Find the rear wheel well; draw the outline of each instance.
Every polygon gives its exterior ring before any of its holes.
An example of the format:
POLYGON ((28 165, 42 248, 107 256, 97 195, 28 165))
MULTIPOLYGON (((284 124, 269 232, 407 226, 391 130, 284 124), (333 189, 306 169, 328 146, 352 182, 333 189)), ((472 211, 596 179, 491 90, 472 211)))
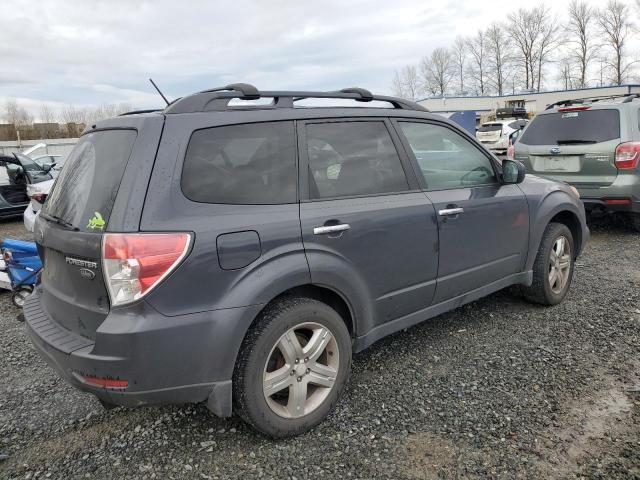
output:
POLYGON ((558 223, 563 224, 567 226, 571 232, 574 240, 575 248, 575 256, 581 250, 582 242, 582 232, 580 222, 577 216, 573 212, 567 211, 563 211, 558 213, 551 219, 549 223, 558 223))
POLYGON ((342 296, 329 288, 309 284, 292 288, 282 293, 270 301, 265 307, 281 299, 288 297, 305 297, 315 299, 328 305, 335 310, 342 318, 352 338, 355 336, 355 324, 350 307, 342 296))

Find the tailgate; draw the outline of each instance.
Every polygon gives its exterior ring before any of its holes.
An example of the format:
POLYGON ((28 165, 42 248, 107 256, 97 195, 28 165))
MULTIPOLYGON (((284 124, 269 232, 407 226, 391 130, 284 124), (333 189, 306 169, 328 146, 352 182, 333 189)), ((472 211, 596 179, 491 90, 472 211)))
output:
POLYGON ((41 306, 57 324, 88 339, 94 339, 96 330, 109 312, 110 303, 102 272, 102 236, 107 227, 138 133, 135 129, 98 130, 82 136, 68 159, 51 192, 37 220, 34 233, 44 267, 41 278, 42 292, 41 306))

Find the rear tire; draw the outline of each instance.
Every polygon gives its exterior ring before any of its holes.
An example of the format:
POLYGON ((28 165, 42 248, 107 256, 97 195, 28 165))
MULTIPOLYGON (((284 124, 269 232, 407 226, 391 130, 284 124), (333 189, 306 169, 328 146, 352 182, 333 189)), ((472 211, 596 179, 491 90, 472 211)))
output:
POLYGON ((311 429, 322 421, 335 406, 345 386, 351 367, 351 337, 342 318, 334 309, 319 301, 310 298, 288 297, 266 307, 247 334, 240 349, 233 377, 233 393, 234 409, 239 416, 259 431, 274 438, 282 438, 301 434, 311 429))
POLYGON ((629 224, 632 230, 636 232, 640 232, 640 213, 630 213, 628 216, 629 220, 629 224))
POLYGON ((549 306, 559 304, 565 297, 571 284, 574 270, 574 241, 571 231, 566 225, 558 223, 550 223, 545 229, 533 267, 533 281, 531 286, 522 288, 524 297, 531 302, 549 306))

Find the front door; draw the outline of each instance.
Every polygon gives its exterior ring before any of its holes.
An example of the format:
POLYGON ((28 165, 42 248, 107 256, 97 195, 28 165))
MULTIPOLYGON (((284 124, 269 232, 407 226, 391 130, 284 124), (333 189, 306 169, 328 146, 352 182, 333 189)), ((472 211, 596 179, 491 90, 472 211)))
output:
POLYGON ((388 121, 378 119, 367 120, 299 122, 302 201, 300 207, 302 235, 313 283, 337 287, 352 301, 362 301, 353 308, 367 313, 360 326, 362 334, 378 325, 411 314, 431 304, 434 293, 437 269, 437 226, 434 209, 430 201, 420 190, 407 158, 398 154, 399 141, 388 121))
POLYGON ((529 220, 528 207, 525 196, 517 185, 503 185, 498 180, 495 167, 489 155, 459 132, 445 124, 403 121, 396 123, 403 135, 406 147, 413 153, 416 169, 421 177, 427 195, 434 205, 438 220, 440 252, 437 289, 434 304, 455 297, 522 271, 528 249, 529 220))

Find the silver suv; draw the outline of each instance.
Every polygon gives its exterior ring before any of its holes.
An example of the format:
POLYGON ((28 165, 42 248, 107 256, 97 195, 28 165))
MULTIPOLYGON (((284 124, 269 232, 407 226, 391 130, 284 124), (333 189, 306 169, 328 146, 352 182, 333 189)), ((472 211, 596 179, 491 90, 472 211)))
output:
POLYGON ((640 232, 640 96, 635 94, 610 97, 600 97, 562 101, 548 106, 546 110, 538 114, 526 128, 515 146, 515 159, 523 162, 529 172, 573 185, 578 190, 587 210, 602 210, 626 215, 632 227, 640 232))

